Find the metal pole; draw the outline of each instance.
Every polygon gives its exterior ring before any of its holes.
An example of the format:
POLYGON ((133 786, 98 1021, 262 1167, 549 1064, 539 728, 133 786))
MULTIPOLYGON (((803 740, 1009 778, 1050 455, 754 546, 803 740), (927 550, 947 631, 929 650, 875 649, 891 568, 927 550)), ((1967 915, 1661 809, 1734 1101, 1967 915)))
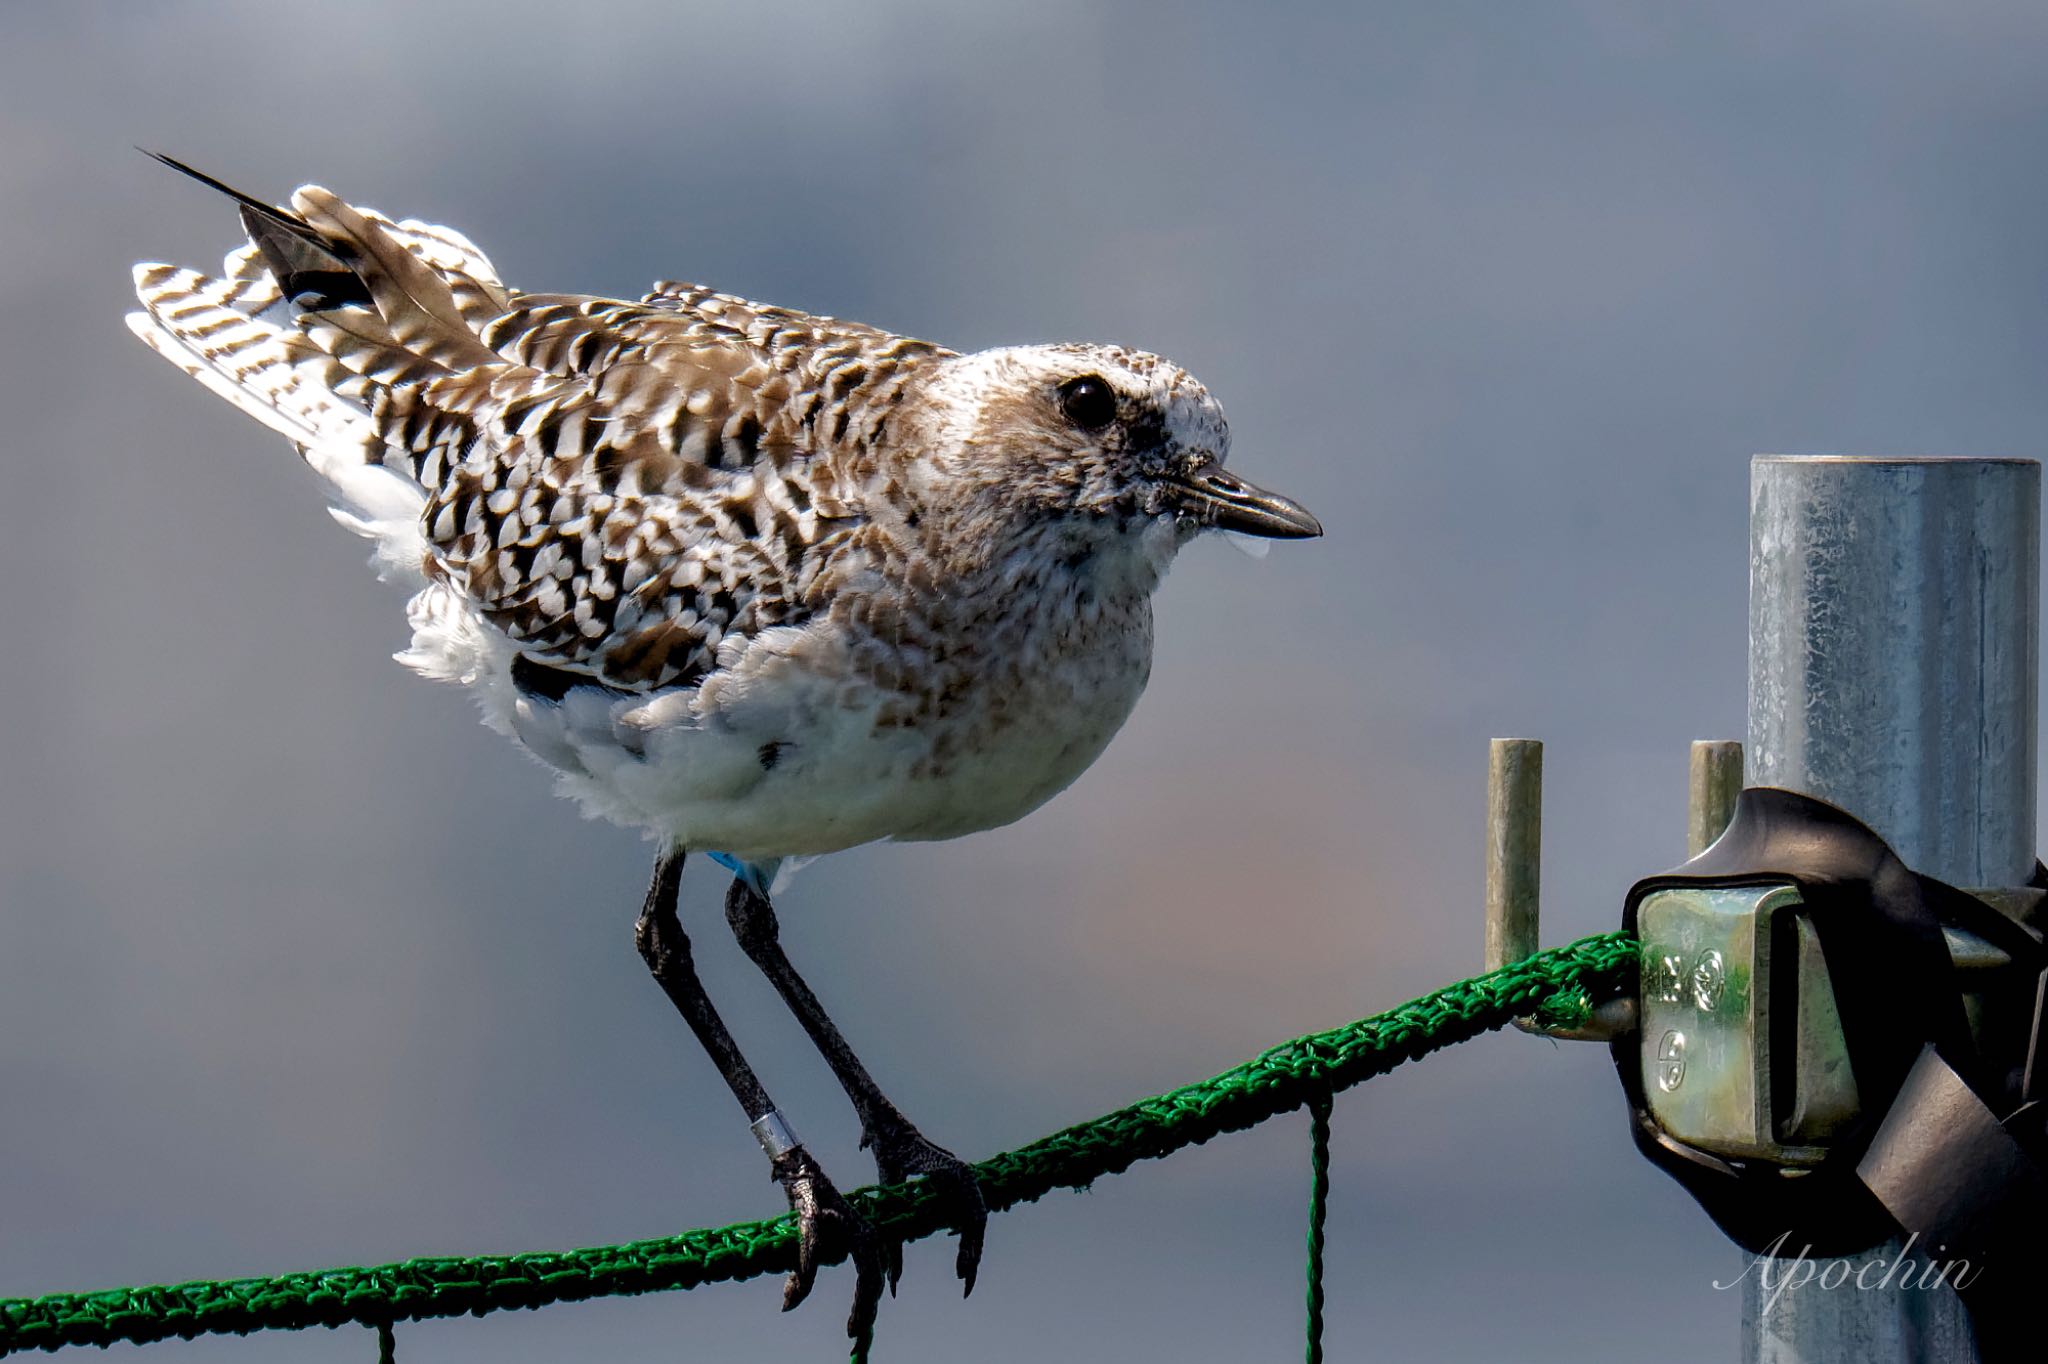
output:
POLYGON ((1539 929, 1542 774, 1543 746, 1539 740, 1498 738, 1491 741, 1489 759, 1484 967, 1488 972, 1524 959, 1538 950, 1539 929))
MULTIPOLYGON (((2040 467, 2032 460, 1811 458, 1758 456, 1752 464, 1748 756, 1750 782, 1796 789, 1840 805, 1868 823, 1915 869, 1965 888, 2023 886, 2034 866, 2040 467)), ((1966 1364, 1976 1358, 1961 1307, 1949 1290, 1821 1289, 1816 1282, 1769 1297, 1755 1275, 1744 1275, 1744 1364, 1966 1364)))
POLYGON ((1737 798, 1744 785, 1743 745, 1739 742, 1695 740, 1690 748, 1687 858, 1696 857, 1717 841, 1731 820, 1737 798))

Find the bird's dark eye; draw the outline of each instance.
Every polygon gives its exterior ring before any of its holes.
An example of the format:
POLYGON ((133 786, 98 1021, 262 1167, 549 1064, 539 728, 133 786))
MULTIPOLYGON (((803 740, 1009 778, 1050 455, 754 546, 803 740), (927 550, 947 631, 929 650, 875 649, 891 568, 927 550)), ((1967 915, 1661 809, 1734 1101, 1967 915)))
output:
POLYGON ((1116 398, 1109 385, 1099 377, 1091 375, 1070 380, 1060 386, 1058 391, 1062 412, 1073 425, 1083 430, 1094 431, 1109 425, 1116 417, 1116 398))

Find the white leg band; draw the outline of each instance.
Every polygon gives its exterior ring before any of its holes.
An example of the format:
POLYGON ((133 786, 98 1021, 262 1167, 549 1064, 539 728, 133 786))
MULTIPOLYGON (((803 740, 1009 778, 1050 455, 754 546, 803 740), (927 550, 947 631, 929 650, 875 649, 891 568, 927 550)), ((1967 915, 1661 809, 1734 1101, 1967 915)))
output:
POLYGON ((750 1130, 771 1160, 778 1158, 800 1144, 779 1110, 772 1109, 751 1123, 750 1130))

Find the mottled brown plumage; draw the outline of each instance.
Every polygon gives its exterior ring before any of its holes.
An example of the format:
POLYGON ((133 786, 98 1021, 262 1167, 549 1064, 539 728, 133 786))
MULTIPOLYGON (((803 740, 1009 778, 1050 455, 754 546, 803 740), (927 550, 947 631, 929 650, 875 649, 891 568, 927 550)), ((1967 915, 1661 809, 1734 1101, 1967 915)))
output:
POLYGON ((317 190, 301 191, 293 206, 371 280, 377 315, 352 307, 307 315, 306 336, 373 386, 369 408, 381 463, 401 469, 426 489, 427 576, 445 581, 532 659, 629 692, 697 682, 712 670, 721 640, 807 619, 833 531, 859 518, 839 482, 855 478, 923 362, 951 352, 865 327, 754 304, 689 285, 662 285, 638 303, 575 296, 515 294, 463 267, 426 268, 378 221, 317 190))
POLYGON ((820 1237, 837 1225, 864 1267, 854 1326, 872 1317, 879 1252, 780 1119, 698 985, 673 905, 684 848, 712 851, 740 874, 727 909, 741 942, 809 1029, 851 1097, 885 1178, 924 1174, 962 1201, 961 1274, 971 1283, 980 1235, 979 1199, 964 1165, 927 1141, 882 1097, 780 950, 765 887, 779 861, 876 840, 947 838, 1017 820, 1078 777, 1120 728, 1150 675, 1153 590, 1179 547, 1210 526, 1279 537, 1318 533, 1308 513, 1223 471, 1229 436, 1220 408, 1196 380, 1159 357, 1111 346, 1034 345, 963 354, 878 330, 670 283, 634 301, 514 291, 459 232, 356 208, 313 186, 279 209, 207 180, 237 198, 250 243, 230 254, 219 278, 165 265, 137 266, 136 334, 212 391, 290 439, 327 483, 338 520, 376 542, 379 568, 412 587, 410 667, 470 687, 491 724, 513 735, 594 812, 648 830, 664 847, 638 936, 644 956, 755 1122, 802 1224, 804 1254, 791 1299, 807 1291, 820 1237))
POLYGON ((307 186, 285 211, 243 204, 257 242, 232 256, 223 280, 165 266, 140 267, 138 332, 210 386, 290 437, 334 486, 353 527, 378 538, 386 569, 421 580, 410 664, 479 686, 490 716, 553 766, 593 809, 672 837, 762 863, 881 837, 942 838, 1016 818, 1073 780, 1122 724, 1150 666, 1150 592, 1179 544, 1221 515, 1263 516, 1267 533, 1291 533, 1292 509, 1221 474, 1228 428, 1201 384, 1160 358, 1111 346, 1038 346, 965 355, 874 329, 670 283, 636 302, 509 290, 468 240, 445 228, 390 219, 307 186), (1106 403, 1093 427, 1076 423, 1063 395, 1084 382, 1106 403), (308 305, 274 321, 282 279, 308 305), (581 686, 611 709, 557 708, 581 686), (730 761, 706 735, 732 738, 730 761), (654 770, 623 769, 610 752, 654 770))

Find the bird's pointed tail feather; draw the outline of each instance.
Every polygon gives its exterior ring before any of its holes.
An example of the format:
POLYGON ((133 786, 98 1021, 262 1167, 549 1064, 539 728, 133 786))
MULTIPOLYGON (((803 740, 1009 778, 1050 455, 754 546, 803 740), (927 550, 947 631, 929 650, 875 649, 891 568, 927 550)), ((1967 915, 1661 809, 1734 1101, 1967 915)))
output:
POLYGON ((485 325, 505 311, 511 297, 482 253, 457 231, 348 205, 317 185, 301 188, 289 208, 268 205, 166 155, 150 156, 234 199, 250 242, 229 254, 219 278, 165 264, 140 264, 134 275, 142 308, 127 323, 143 341, 221 398, 292 441, 334 492, 337 520, 379 542, 379 568, 416 578, 423 548, 418 522, 424 498, 414 451, 388 447, 378 411, 396 405, 406 390, 462 369, 504 362, 478 338, 485 325))

